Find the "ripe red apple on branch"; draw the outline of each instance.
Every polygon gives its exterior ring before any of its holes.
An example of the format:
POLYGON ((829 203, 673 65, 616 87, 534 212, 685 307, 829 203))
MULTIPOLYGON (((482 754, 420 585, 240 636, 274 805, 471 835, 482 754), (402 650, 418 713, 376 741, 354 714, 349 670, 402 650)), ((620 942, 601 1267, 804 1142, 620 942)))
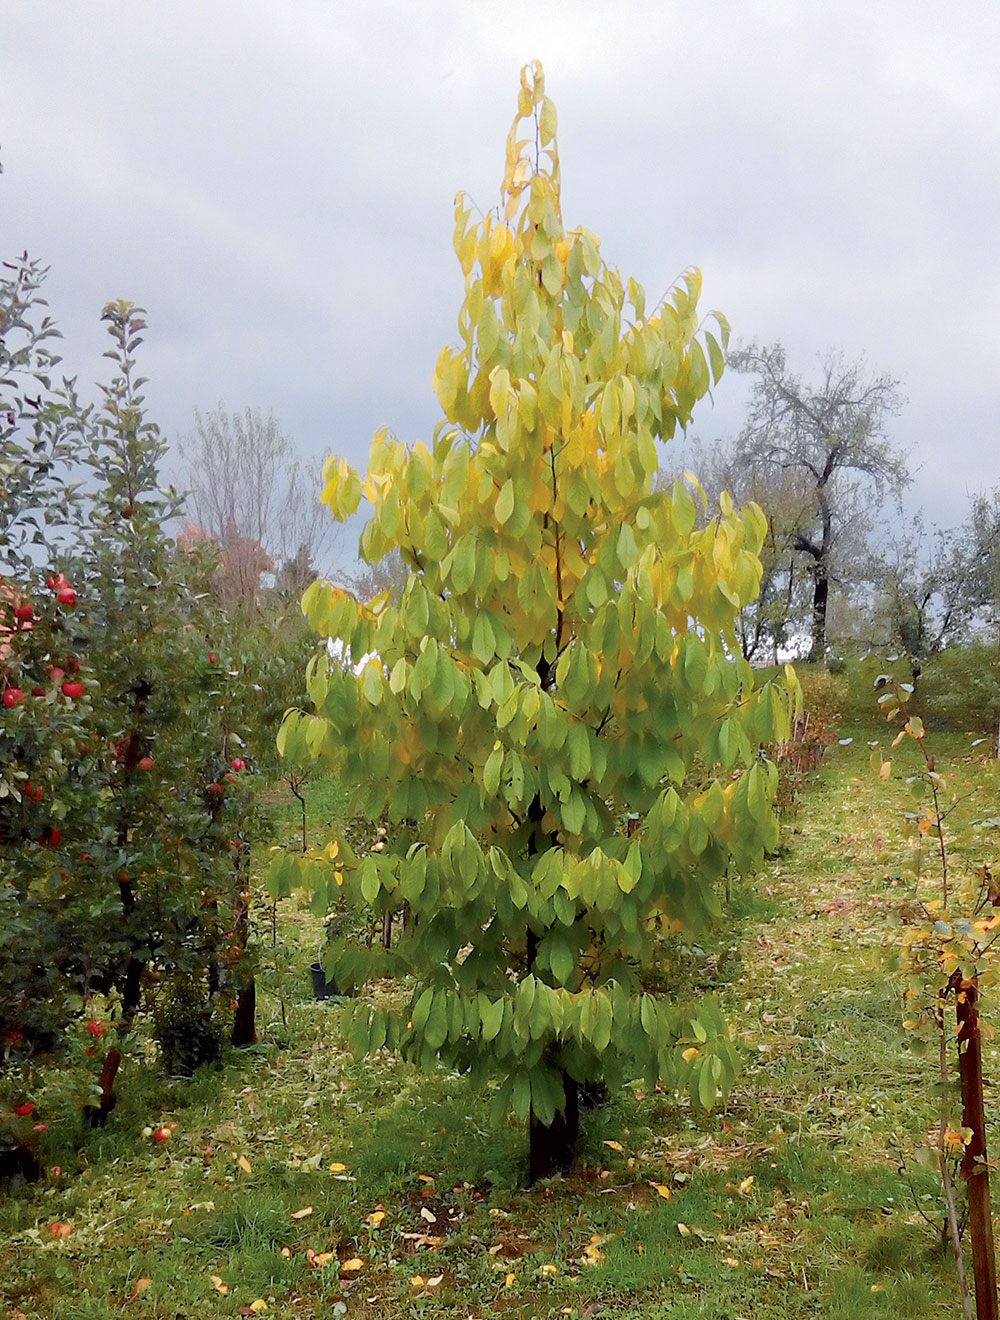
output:
POLYGON ((5 707, 11 708, 24 703, 24 695, 20 688, 12 686, 5 689, 0 699, 5 707))
POLYGON ((75 698, 81 696, 84 690, 82 681, 76 680, 67 680, 62 683, 61 688, 63 694, 69 698, 75 698))

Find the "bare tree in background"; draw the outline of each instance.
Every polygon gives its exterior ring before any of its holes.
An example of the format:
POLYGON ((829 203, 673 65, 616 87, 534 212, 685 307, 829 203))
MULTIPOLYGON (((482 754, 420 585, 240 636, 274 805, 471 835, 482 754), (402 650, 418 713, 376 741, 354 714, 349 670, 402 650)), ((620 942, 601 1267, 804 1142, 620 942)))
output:
POLYGON ((902 402, 897 383, 886 374, 872 374, 863 361, 848 362, 832 351, 822 359, 819 383, 811 386, 789 370, 783 345, 751 345, 730 355, 731 366, 754 377, 748 418, 736 441, 736 459, 748 471, 794 474, 810 498, 805 521, 792 535, 792 546, 808 562, 812 588, 810 661, 822 661, 825 655, 830 586, 838 553, 851 534, 868 525, 873 500, 897 499, 910 478, 906 455, 895 449, 886 434, 887 419, 898 412, 902 402))
POLYGON ((305 467, 274 414, 254 408, 231 412, 220 406, 206 413, 195 408, 195 430, 177 443, 186 465, 185 482, 190 488, 189 507, 192 523, 221 546, 224 561, 232 565, 231 584, 246 600, 255 596, 261 572, 273 568, 278 586, 300 592, 325 565, 341 530, 320 501, 320 474, 305 467))

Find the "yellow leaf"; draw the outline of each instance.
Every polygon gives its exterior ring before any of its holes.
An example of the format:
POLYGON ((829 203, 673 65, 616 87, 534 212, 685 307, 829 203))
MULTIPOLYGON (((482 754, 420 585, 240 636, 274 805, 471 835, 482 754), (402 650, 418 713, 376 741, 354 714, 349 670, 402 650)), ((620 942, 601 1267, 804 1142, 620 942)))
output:
POLYGON ((313 1267, 322 1267, 328 1264, 334 1258, 335 1253, 331 1251, 316 1253, 311 1248, 306 1251, 306 1258, 307 1264, 313 1267))
POLYGON ((671 1191, 668 1186, 654 1182, 650 1184, 656 1191, 658 1195, 665 1199, 669 1199, 671 1195, 671 1191))
POLYGON ((511 1287, 515 1281, 515 1274, 512 1272, 508 1272, 506 1276, 505 1283, 505 1287, 511 1287))
POLYGON ((700 1051, 696 1046, 692 1046, 682 1052, 682 1058, 686 1061, 690 1061, 700 1055, 700 1051))
POLYGON ((254 1312, 262 1312, 269 1309, 268 1304, 265 1299, 259 1298, 249 1304, 249 1309, 254 1312))
POLYGON ((887 760, 887 761, 882 762, 879 772, 879 779, 882 781, 887 781, 891 778, 892 762, 887 760))
POLYGON ((328 1170, 331 1172, 344 1172, 347 1168, 346 1164, 339 1162, 334 1162, 328 1165, 328 1170))
POLYGON ((681 1222, 677 1222, 677 1229, 680 1235, 685 1236, 689 1236, 691 1232, 690 1228, 685 1224, 681 1222))
POLYGON ((345 1261, 341 1264, 340 1269, 342 1273, 349 1272, 357 1272, 363 1268, 364 1263, 361 1258, 356 1257, 345 1261))
POLYGON ((375 1211, 366 1216, 366 1222, 373 1227, 378 1227, 386 1216, 386 1211, 375 1211))
POLYGON ((744 1196, 749 1195, 751 1189, 754 1183, 754 1176, 750 1175, 742 1180, 739 1185, 739 1193, 744 1196))
POLYGON ((413 1287, 418 1288, 422 1287, 424 1284, 424 1278, 420 1275, 411 1276, 410 1282, 413 1287))
POLYGON ((434 1185, 435 1180, 432 1176, 421 1174, 417 1175, 418 1180, 424 1183, 434 1185))
POLYGON ((739 1266, 740 1262, 739 1259, 731 1256, 721 1257, 722 1263, 732 1266, 739 1266))
POLYGON ((309 1216, 313 1213, 313 1206, 309 1205, 291 1213, 291 1219, 299 1220, 309 1216))
POLYGON ((552 1275, 558 1272, 558 1266, 555 1264, 550 1262, 544 1264, 539 1267, 539 1272, 544 1275, 552 1275))
POLYGON ((221 1294, 225 1294, 229 1291, 228 1286, 224 1284, 220 1276, 214 1275, 210 1275, 209 1277, 214 1289, 221 1294))
POLYGON ((238 1167, 246 1173, 248 1174, 252 1173, 252 1166, 248 1159, 243 1155, 241 1154, 237 1160, 238 1167))
POLYGON ((151 1277, 142 1277, 136 1281, 130 1294, 131 1299, 136 1297, 148 1288, 151 1283, 151 1277))
POLYGON ((603 1144, 610 1148, 623 1153, 623 1146, 618 1141, 612 1140, 604 1140, 603 1144))

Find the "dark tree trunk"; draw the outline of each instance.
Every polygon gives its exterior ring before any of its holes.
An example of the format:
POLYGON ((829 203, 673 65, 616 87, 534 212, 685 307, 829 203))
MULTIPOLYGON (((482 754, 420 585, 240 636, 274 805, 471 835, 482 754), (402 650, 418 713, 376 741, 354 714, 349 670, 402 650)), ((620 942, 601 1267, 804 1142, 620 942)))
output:
POLYGON ((822 663, 825 657, 828 602, 829 598, 829 579, 828 566, 824 559, 816 558, 814 568, 814 584, 812 614, 812 630, 811 645, 808 659, 808 663, 822 663))
POLYGON ((977 986, 972 983, 959 990, 956 999, 958 1026, 959 1070, 963 1107, 963 1126, 972 1131, 972 1136, 965 1148, 961 1165, 962 1176, 966 1180, 977 1314, 978 1320, 998 1320, 997 1280, 985 1135, 985 1113, 983 1089, 981 1039, 976 1006, 977 986))
POLYGON ((564 1106, 549 1125, 543 1125, 532 1112, 529 1127, 530 1150, 529 1185, 575 1165, 579 1146, 579 1099, 577 1082, 563 1074, 564 1106))
MULTIPOLYGON (((244 842, 238 851, 235 861, 236 880, 238 889, 234 913, 234 933, 242 952, 246 952, 250 934, 249 917, 250 892, 249 885, 249 846, 244 842)), ((245 1046, 256 1042, 255 1017, 256 999, 254 978, 250 977, 240 986, 230 1038, 233 1046, 245 1046)))
POLYGON ((257 1040, 255 1028, 255 981, 252 977, 238 992, 234 1017, 230 1038, 232 1045, 240 1047, 252 1044, 257 1040))
POLYGON ((103 1127, 117 1101, 114 1091, 114 1085, 122 1057, 120 1049, 114 1047, 109 1049, 105 1057, 100 1077, 101 1096, 97 1106, 88 1106, 85 1112, 90 1127, 103 1127))

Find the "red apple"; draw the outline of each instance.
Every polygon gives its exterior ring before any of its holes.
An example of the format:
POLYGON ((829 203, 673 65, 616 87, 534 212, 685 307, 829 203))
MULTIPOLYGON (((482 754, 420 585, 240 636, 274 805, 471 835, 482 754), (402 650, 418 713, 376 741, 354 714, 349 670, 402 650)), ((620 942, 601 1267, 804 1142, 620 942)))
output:
POLYGON ((147 755, 140 758, 137 763, 139 769, 146 770, 152 769, 154 764, 154 757, 147 755))
POLYGON ((14 1106, 14 1113, 19 1116, 26 1116, 32 1114, 34 1106, 32 1102, 25 1101, 14 1106))
POLYGON ((45 688, 38 686, 31 688, 31 695, 35 697, 41 696, 45 696, 45 688))
POLYGON ((169 1140, 171 1134, 169 1128, 161 1126, 153 1130, 152 1135, 153 1140, 161 1143, 169 1140))
POLYGON ((58 591, 57 600, 62 604, 68 606, 73 606, 76 604, 77 596, 75 591, 71 586, 67 586, 58 591))
POLYGON ((234 771, 240 771, 245 767, 246 763, 244 759, 240 758, 236 758, 230 763, 234 771))
POLYGON ((29 603, 23 603, 14 608, 14 617, 21 621, 30 621, 33 617, 33 606, 29 603))
POLYGON ((8 687, 4 691, 0 699, 5 707, 12 708, 17 705, 23 704, 24 699, 23 692, 18 687, 8 687))
POLYGON ((207 784, 207 791, 214 795, 221 795, 224 791, 222 784, 217 781, 213 781, 207 784))
POLYGON ((61 688, 64 695, 70 698, 75 698, 81 696, 84 690, 82 682, 78 680, 67 680, 62 683, 61 688))

